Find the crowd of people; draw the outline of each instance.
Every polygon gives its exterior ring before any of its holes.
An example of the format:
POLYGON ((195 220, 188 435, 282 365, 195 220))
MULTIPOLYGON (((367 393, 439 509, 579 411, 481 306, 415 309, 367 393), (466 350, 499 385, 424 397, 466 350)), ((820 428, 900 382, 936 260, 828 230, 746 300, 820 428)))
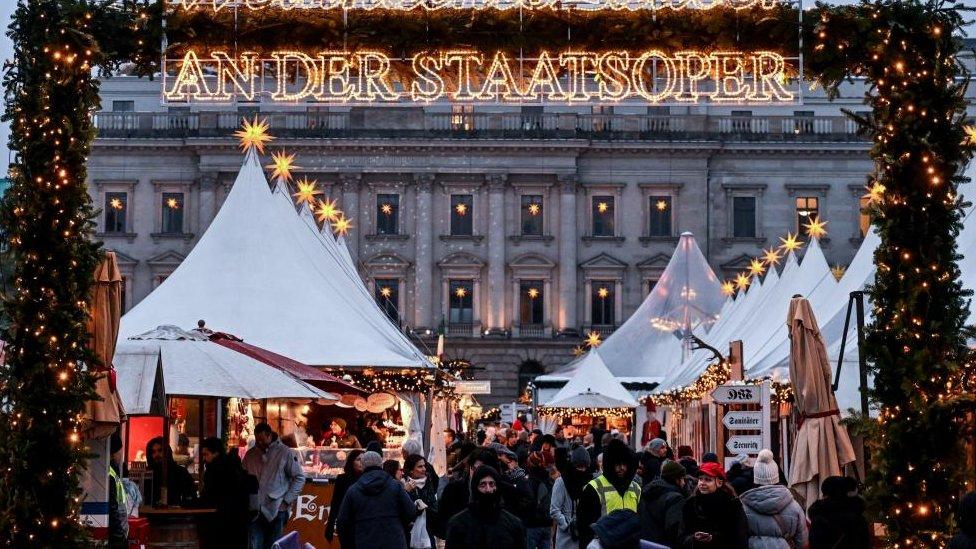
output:
MULTIPOLYGON (((400 460, 384 460, 377 444, 349 452, 342 472, 336 480, 324 536, 345 549, 490 549, 513 548, 540 549, 737 548, 765 549, 812 548, 852 549, 872 546, 864 501, 857 493, 857 483, 849 477, 829 477, 822 482, 823 498, 806 506, 794 498, 771 451, 764 448, 755 459, 737 459, 726 471, 714 453, 705 453, 697 461, 690 447, 682 446, 675 452, 663 437, 652 439, 639 451, 632 450, 621 434, 596 428, 582 436, 558 437, 524 425, 520 430, 504 424, 479 430, 468 440, 448 428, 442 441, 448 458, 448 474, 438 476, 418 441, 410 439, 402 445, 400 460)), ((192 480, 161 438, 149 441, 146 450, 150 469, 163 480, 147 490, 146 501, 156 504, 165 492, 171 502, 217 509, 201 531, 202 547, 267 549, 281 536, 291 505, 300 495, 305 478, 296 454, 280 441, 267 423, 255 427, 255 445, 240 460, 216 438, 204 440, 200 447, 204 468, 200 493, 196 494, 192 480)), ((951 547, 970 548, 976 539, 976 494, 964 497, 960 520, 962 529, 951 547)))

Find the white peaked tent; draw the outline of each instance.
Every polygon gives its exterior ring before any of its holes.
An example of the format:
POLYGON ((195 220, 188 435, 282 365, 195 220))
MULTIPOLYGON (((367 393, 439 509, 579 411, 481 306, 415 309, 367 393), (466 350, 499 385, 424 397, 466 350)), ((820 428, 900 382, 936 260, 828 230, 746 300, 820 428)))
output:
POLYGON ((576 370, 565 386, 551 399, 544 405, 548 407, 571 408, 633 408, 637 406, 637 402, 630 393, 614 376, 609 370, 602 359, 596 351, 589 351, 578 363, 576 370))
POLYGON ((246 341, 305 363, 320 366, 432 367, 428 360, 386 317, 376 305, 332 236, 321 234, 309 215, 297 213, 287 190, 279 185, 272 193, 255 153, 248 152, 235 184, 213 222, 182 264, 154 291, 121 319, 120 341, 162 325, 193 326, 202 318, 210 327, 240 336, 246 341))

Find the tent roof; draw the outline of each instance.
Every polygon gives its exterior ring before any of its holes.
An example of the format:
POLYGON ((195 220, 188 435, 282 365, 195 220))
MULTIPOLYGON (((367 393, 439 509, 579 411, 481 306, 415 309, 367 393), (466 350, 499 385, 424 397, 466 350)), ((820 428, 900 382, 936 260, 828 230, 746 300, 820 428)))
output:
POLYGON ((146 415, 162 415, 166 413, 164 380, 162 373, 160 352, 148 352, 128 355, 116 359, 116 388, 127 414, 131 416, 146 415), (125 367, 119 367, 123 362, 125 367))
POLYGON ((304 222, 285 192, 272 193, 254 151, 247 155, 233 187, 215 219, 186 259, 160 286, 121 319, 120 341, 163 324, 191 326, 201 319, 262 348, 269 349, 303 363, 320 366, 432 367, 426 357, 383 315, 360 281, 354 280, 341 258, 335 240, 304 222), (331 238, 334 253, 326 246, 331 238))
POLYGON ((599 408, 634 407, 638 404, 633 397, 613 375, 607 368, 603 360, 596 351, 590 351, 580 362, 572 377, 567 383, 546 405, 550 407, 599 408))
MULTIPOLYGON (((167 395, 194 396, 233 397, 256 399, 323 399, 334 401, 340 399, 337 395, 318 389, 283 371, 211 341, 203 333, 183 331, 173 326, 162 326, 154 330, 119 343, 114 362, 116 369, 121 373, 131 369, 144 373, 148 361, 161 360, 167 395)), ((127 372, 121 375, 132 375, 127 372)))

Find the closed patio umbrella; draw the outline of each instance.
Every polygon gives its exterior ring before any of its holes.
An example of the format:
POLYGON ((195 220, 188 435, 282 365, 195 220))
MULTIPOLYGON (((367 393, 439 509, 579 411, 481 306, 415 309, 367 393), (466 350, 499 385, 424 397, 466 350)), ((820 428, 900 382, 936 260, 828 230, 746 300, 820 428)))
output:
POLYGON ((95 272, 95 283, 92 293, 88 330, 90 335, 89 344, 99 363, 92 368, 98 373, 95 390, 99 397, 88 402, 86 415, 89 421, 90 436, 97 438, 108 435, 116 429, 125 416, 121 399, 116 389, 113 362, 121 315, 122 276, 119 270, 114 252, 107 252, 95 272))
POLYGON ((789 364, 790 378, 795 394, 795 405, 801 419, 793 449, 789 479, 790 488, 804 499, 807 508, 821 496, 820 487, 822 480, 830 476, 841 475, 843 466, 855 461, 854 451, 846 428, 840 424, 840 413, 830 382, 831 372, 824 342, 811 306, 807 299, 795 296, 791 301, 787 318, 791 347, 789 364))

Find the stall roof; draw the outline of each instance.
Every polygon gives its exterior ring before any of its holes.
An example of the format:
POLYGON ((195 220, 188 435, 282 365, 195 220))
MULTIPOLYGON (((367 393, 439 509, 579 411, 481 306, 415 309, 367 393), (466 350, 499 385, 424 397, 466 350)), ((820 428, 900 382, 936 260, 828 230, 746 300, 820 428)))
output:
POLYGON ((121 319, 120 341, 162 325, 193 326, 201 319, 260 347, 272 350, 308 365, 337 367, 358 366, 409 368, 432 368, 430 362, 380 311, 361 282, 352 279, 341 259, 333 239, 336 255, 328 254, 325 237, 302 221, 291 202, 270 189, 256 155, 252 150, 246 157, 236 181, 213 222, 181 265, 154 291, 121 319))
POLYGON ((144 371, 146 362, 156 356, 160 361, 168 395, 193 396, 231 397, 255 399, 285 399, 338 401, 337 395, 317 388, 283 371, 211 341, 204 334, 182 330, 173 326, 161 326, 154 330, 120 342, 118 346, 114 363, 120 373, 130 369, 144 371))
POLYGON ((611 373, 598 353, 590 351, 579 363, 572 377, 566 384, 545 406, 567 408, 616 408, 620 407, 631 408, 636 406, 637 402, 630 393, 611 373))
POLYGON ((165 397, 165 388, 162 370, 160 352, 149 352, 126 355, 122 362, 126 363, 124 368, 119 367, 119 353, 116 354, 116 387, 122 401, 127 414, 131 416, 148 415, 162 415, 166 414, 165 397))

